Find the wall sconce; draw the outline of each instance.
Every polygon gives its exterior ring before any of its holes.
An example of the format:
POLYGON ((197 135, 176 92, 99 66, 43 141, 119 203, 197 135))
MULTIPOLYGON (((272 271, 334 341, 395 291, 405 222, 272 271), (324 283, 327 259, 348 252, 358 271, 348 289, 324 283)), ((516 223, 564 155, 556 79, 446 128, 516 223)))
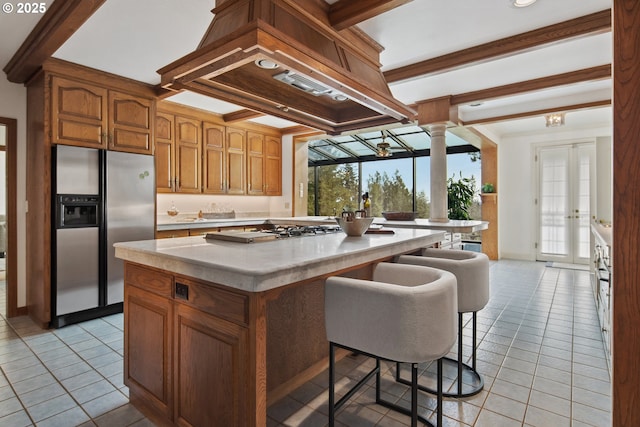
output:
POLYGON ((565 114, 563 113, 555 113, 551 114, 545 115, 545 119, 546 127, 556 127, 561 126, 565 124, 565 114))

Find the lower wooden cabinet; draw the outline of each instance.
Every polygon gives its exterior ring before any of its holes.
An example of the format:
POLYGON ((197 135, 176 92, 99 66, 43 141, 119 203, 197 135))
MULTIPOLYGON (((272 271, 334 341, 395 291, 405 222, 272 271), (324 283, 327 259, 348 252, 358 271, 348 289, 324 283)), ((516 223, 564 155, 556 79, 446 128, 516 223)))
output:
MULTIPOLYGON (((171 397, 172 381, 171 368, 173 305, 169 299, 134 286, 127 286, 125 290, 125 336, 124 379, 129 388, 131 393, 145 396, 145 404, 151 407, 157 412, 163 414, 166 418, 171 419, 173 410, 171 397)), ((158 273, 149 273, 141 269, 129 269, 127 273, 129 280, 137 283, 144 282, 165 282, 165 290, 169 291, 171 286, 171 276, 158 276, 158 273)))
POLYGON ((130 263, 125 263, 125 315, 124 382, 130 389, 130 400, 151 411, 161 424, 216 427, 245 426, 255 424, 255 400, 247 399, 251 385, 251 356, 248 312, 249 308, 249 296, 190 279, 177 277, 170 273, 130 263))
POLYGON ((217 426, 222 427, 247 425, 247 414, 241 396, 246 395, 246 381, 243 368, 246 364, 245 359, 248 354, 247 329, 182 304, 176 304, 175 341, 175 368, 174 372, 175 386, 175 421, 181 425, 198 426, 217 426))

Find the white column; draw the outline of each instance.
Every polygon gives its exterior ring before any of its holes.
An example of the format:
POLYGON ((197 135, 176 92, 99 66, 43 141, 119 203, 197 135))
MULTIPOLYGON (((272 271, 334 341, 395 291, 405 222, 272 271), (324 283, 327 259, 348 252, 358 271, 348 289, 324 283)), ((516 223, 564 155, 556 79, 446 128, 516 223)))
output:
POLYGON ((429 125, 429 130, 431 137, 430 164, 430 220, 436 222, 448 222, 447 174, 446 141, 445 133, 447 126, 443 123, 437 124, 429 125))

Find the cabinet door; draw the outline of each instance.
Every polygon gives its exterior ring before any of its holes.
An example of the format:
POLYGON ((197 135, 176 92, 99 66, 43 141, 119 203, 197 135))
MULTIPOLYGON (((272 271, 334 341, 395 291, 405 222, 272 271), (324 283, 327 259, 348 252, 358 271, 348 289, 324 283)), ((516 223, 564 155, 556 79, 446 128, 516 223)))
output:
POLYGON ((175 421, 177 425, 223 427, 249 425, 248 417, 252 410, 244 398, 247 394, 249 345, 247 329, 230 322, 179 303, 176 306, 174 375, 175 421))
POLYGON ((248 187, 247 192, 251 195, 260 195, 264 194, 264 170, 265 148, 265 135, 258 133, 249 131, 247 134, 247 175, 248 187))
POLYGON ((174 116, 169 114, 159 112, 156 114, 155 125, 155 150, 156 186, 158 193, 174 192, 175 168, 174 150, 175 142, 175 129, 174 116))
POLYGON ((144 154, 153 154, 153 148, 152 144, 153 138, 152 124, 154 115, 153 110, 153 100, 113 91, 109 91, 109 149, 113 150, 120 151, 144 154))
MULTIPOLYGON (((124 310, 125 314, 124 371, 124 381, 134 394, 141 396, 145 402, 171 419, 173 407, 171 399, 172 393, 172 385, 171 366, 173 306, 172 301, 155 294, 127 284, 125 288, 125 303, 124 310)), ((149 277, 150 283, 156 281, 156 277, 149 277)), ((170 281, 170 277, 162 279, 170 281)))
POLYGON ((108 119, 108 91, 103 88, 54 76, 51 82, 51 105, 52 143, 97 148, 106 148, 108 119))
POLYGON ((201 193, 201 171, 200 167, 201 163, 201 122, 194 120, 177 116, 175 117, 176 134, 176 155, 177 159, 176 170, 176 191, 186 193, 201 193))
POLYGON ((265 144, 266 148, 265 159, 265 194, 271 196, 282 195, 282 178, 281 139, 273 136, 266 136, 265 144))
POLYGON ((224 193, 226 189, 225 158, 225 127, 205 122, 203 124, 203 155, 204 159, 203 168, 203 192, 207 193, 220 194, 224 193))
POLYGON ((227 193, 232 194, 245 194, 245 144, 246 138, 244 130, 226 127, 226 134, 227 146, 226 155, 227 177, 227 193))

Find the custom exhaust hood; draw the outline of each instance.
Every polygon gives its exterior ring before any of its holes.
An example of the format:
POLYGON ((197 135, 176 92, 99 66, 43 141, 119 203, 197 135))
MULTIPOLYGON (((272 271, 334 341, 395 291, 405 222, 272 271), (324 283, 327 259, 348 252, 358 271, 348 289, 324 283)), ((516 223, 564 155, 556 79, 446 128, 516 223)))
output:
POLYGON ((199 46, 195 51, 158 70, 162 87, 171 91, 187 90, 217 98, 260 112, 283 118, 333 134, 362 128, 386 125, 392 123, 407 123, 414 120, 416 112, 393 97, 380 69, 379 55, 383 48, 356 27, 337 31, 329 25, 328 11, 329 5, 322 0, 218 0, 213 10, 214 18, 199 46))

